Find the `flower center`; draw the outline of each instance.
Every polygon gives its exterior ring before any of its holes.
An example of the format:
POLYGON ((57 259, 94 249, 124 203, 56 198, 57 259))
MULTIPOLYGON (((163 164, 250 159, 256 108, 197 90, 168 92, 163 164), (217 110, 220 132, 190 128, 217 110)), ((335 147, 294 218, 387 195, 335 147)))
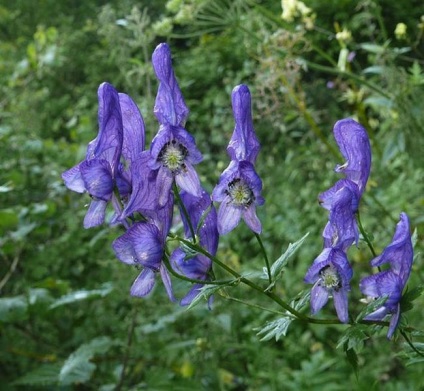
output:
POLYGON ((339 275, 336 270, 332 267, 328 265, 323 268, 319 271, 320 277, 320 285, 325 287, 327 289, 333 289, 337 291, 337 290, 341 288, 341 281, 339 275))
POLYGON ((173 173, 179 172, 182 169, 186 169, 184 162, 188 155, 188 151, 186 147, 173 139, 165 144, 160 151, 158 155, 158 160, 162 162, 163 165, 167 168, 173 173))
POLYGON ((226 194, 230 196, 232 203, 237 206, 241 206, 248 207, 254 202, 255 198, 253 192, 249 186, 240 178, 236 178, 229 182, 227 187, 226 194))

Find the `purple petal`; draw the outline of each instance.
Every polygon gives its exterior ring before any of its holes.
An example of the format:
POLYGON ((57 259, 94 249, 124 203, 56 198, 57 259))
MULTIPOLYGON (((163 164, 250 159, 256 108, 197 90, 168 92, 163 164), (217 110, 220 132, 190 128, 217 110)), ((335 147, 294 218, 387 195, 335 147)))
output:
POLYGON ((157 184, 158 200, 159 207, 164 206, 167 202, 169 198, 171 191, 173 180, 173 176, 171 172, 167 169, 163 167, 161 167, 158 172, 156 183, 157 184))
POLYGON ((242 209, 238 207, 234 207, 230 202, 230 198, 228 196, 227 199, 224 199, 219 208, 218 213, 218 231, 220 235, 224 235, 228 233, 234 229, 238 224, 242 215, 242 209))
POLYGON ((235 128, 227 150, 232 160, 246 160, 252 163, 255 163, 260 147, 260 145, 254 130, 251 112, 251 98, 249 88, 245 85, 239 85, 234 88, 232 94, 232 99, 233 111, 235 122, 235 128))
POLYGON ((244 209, 242 215, 244 220, 250 229, 254 232, 258 234, 260 234, 262 230, 262 226, 260 221, 256 214, 256 208, 253 204, 248 207, 244 209))
POLYGON ((185 306, 190 305, 195 298, 200 294, 201 290, 204 285, 200 284, 194 284, 187 294, 181 299, 180 304, 181 306, 185 306))
POLYGON ((394 313, 393 314, 389 324, 389 330, 388 328, 387 338, 390 339, 392 338, 397 327, 399 323, 400 317, 400 304, 398 304, 394 313))
POLYGON ((109 201, 112 195, 114 183, 112 176, 110 164, 105 160, 93 159, 81 162, 80 169, 81 175, 84 181, 86 190, 91 196, 104 201, 109 201))
POLYGON ((119 100, 122 114, 123 128, 123 137, 122 154, 125 160, 131 162, 135 161, 138 158, 145 147, 145 127, 143 119, 137 106, 130 96, 120 93, 119 96, 119 100))
POLYGON ((348 303, 347 292, 345 289, 341 289, 337 291, 333 291, 333 298, 334 304, 339 320, 343 323, 347 323, 348 321, 348 303))
POLYGON ((140 222, 135 224, 129 228, 127 232, 113 242, 112 246, 118 259, 125 263, 133 264, 134 263, 138 263, 154 270, 159 270, 160 265, 163 254, 163 245, 161 235, 157 227, 152 224, 140 222), (132 246, 132 252, 130 249, 132 246))
POLYGON ((154 108, 154 113, 158 120, 161 124, 182 125, 185 121, 189 112, 182 95, 173 71, 170 48, 165 42, 157 46, 152 56, 152 62, 157 77, 160 82, 154 108))
POLYGON ((152 210, 158 207, 158 198, 156 182, 157 171, 152 171, 148 164, 150 158, 150 154, 148 151, 144 151, 139 158, 135 160, 131 166, 131 174, 133 182, 132 185, 132 192, 129 200, 124 209, 120 218, 122 220, 131 215, 135 212, 139 212, 143 214, 147 210, 152 210))
POLYGON ((194 167, 187 163, 186 165, 186 169, 178 173, 175 177, 176 182, 179 187, 183 190, 197 197, 200 197, 202 193, 202 189, 198 175, 194 167))
POLYGON ((171 281, 169 274, 165 266, 162 264, 160 268, 160 272, 163 283, 166 291, 169 298, 172 302, 175 302, 176 300, 173 293, 171 281))
POLYGON ((92 200, 90 204, 87 212, 85 216, 83 224, 84 228, 90 228, 95 227, 100 225, 104 222, 105 218, 105 213, 107 202, 102 200, 92 200))
POLYGON ((99 108, 98 112, 99 132, 95 140, 90 143, 88 147, 86 160, 90 160, 94 158, 99 158, 104 159, 109 162, 114 176, 118 165, 123 143, 123 128, 121 111, 118 94, 114 87, 108 83, 102 83, 98 90, 99 108))
POLYGON ((357 184, 361 194, 363 192, 370 173, 371 161, 371 149, 369 139, 365 128, 352 119, 348 118, 337 122, 334 127, 334 136, 342 154, 346 161, 346 164, 336 166, 336 172, 344 172, 347 178, 357 184))
POLYGON ((155 284, 155 274, 151 269, 145 268, 139 275, 134 282, 131 287, 130 294, 136 297, 143 297, 149 294, 152 290, 155 284))
POLYGON ((317 283, 312 287, 311 294, 311 301, 310 299, 311 306, 311 310, 312 314, 315 314, 322 309, 323 306, 327 303, 329 296, 328 290, 317 283))
POLYGON ((66 187, 71 190, 80 193, 84 193, 86 189, 85 190, 85 185, 81 175, 80 168, 81 163, 79 163, 79 164, 66 171, 62 173, 62 179, 64 180, 65 184, 66 187))
POLYGON ((321 206, 330 211, 335 203, 338 202, 340 195, 339 191, 344 188, 349 189, 352 193, 351 202, 352 212, 355 213, 358 209, 360 194, 358 186, 355 183, 348 179, 341 179, 334 184, 331 188, 324 192, 320 194, 318 198, 321 206))
POLYGON ((403 285, 405 285, 409 277, 412 266, 413 258, 413 248, 411 238, 409 220, 408 216, 404 213, 401 213, 400 220, 397 225, 391 244, 384 249, 380 256, 376 257, 371 261, 371 265, 375 267, 386 263, 390 263, 391 269, 394 273, 398 274, 401 278, 403 285))

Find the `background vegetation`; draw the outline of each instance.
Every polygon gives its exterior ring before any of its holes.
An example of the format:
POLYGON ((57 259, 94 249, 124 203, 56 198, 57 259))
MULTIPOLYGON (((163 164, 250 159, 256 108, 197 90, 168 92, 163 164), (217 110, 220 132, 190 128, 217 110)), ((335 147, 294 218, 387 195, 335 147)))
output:
MULTIPOLYGON (((332 170, 341 160, 331 133, 335 120, 350 116, 360 121, 370 133, 373 155, 371 178, 361 206, 362 220, 378 252, 390 242, 399 213, 405 210, 418 234, 415 260, 409 286, 423 284, 424 191, 424 71, 424 7, 421 0, 305 1, 310 10, 300 9, 294 15, 283 14, 279 0, 187 0, 33 1, 19 0, 0 4, 0 377, 0 390, 42 389, 61 390, 163 390, 167 389, 244 390, 415 390, 424 389, 421 360, 408 355, 403 338, 388 343, 384 329, 358 347, 356 372, 338 344, 345 326, 308 326, 294 322, 284 339, 261 341, 256 332, 276 315, 236 301, 244 299, 259 306, 273 307, 240 286, 216 295, 212 312, 203 303, 189 311, 169 302, 161 286, 145 301, 129 297, 129 287, 138 272, 115 260, 110 244, 120 231, 106 226, 84 231, 82 222, 88 198, 66 190, 59 175, 84 157, 86 145, 97 133, 97 86, 105 80, 134 97, 146 121, 148 141, 158 129, 151 113, 157 86, 149 59, 156 44, 166 41, 171 45, 177 77, 191 112, 187 125, 206 159, 198 167, 204 186, 211 191, 227 161, 225 148, 233 129, 230 95, 233 86, 245 82, 252 90, 255 128, 262 145, 257 168, 264 182, 265 206, 258 211, 264 226, 263 241, 271 259, 275 261, 290 243, 311 232, 300 250, 290 261, 276 293, 287 299, 308 288, 302 281, 307 268, 321 250, 321 233, 328 215, 317 203, 317 196, 339 177, 332 170)), ((244 225, 220 241, 219 257, 243 272, 262 270, 259 246, 244 225)), ((363 243, 349 252, 355 271, 350 298, 352 312, 362 309, 357 283, 369 270, 370 252, 363 243)), ((412 327, 422 328, 422 297, 406 316, 412 327)), ((187 284, 175 281, 177 292, 186 292, 187 284)), ((331 305, 322 310, 324 316, 334 316, 331 305)))

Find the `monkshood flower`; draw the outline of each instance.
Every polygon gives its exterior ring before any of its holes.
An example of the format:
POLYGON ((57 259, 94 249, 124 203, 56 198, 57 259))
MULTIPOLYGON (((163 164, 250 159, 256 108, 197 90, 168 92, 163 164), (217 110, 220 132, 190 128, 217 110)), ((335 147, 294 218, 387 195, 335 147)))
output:
POLYGON ((262 182, 255 170, 253 164, 247 161, 239 161, 233 160, 221 175, 218 183, 214 189, 212 195, 212 200, 221 203, 218 212, 218 231, 220 235, 226 234, 234 229, 239 224, 241 217, 251 230, 256 233, 261 233, 262 227, 261 223, 256 214, 256 206, 260 206, 264 204, 264 200, 261 194, 262 186, 262 182))
POLYGON ((163 42, 155 50, 152 57, 153 66, 157 77, 160 82, 154 108, 154 112, 160 124, 159 131, 152 141, 150 149, 151 158, 149 165, 154 170, 158 170, 157 183, 159 194, 159 205, 163 206, 166 201, 174 180, 181 189, 200 198, 202 191, 199 178, 193 166, 202 160, 202 155, 196 146, 194 138, 183 127, 188 114, 188 109, 185 103, 174 74, 169 46, 163 42))
POLYGON ((304 281, 307 283, 314 284, 311 291, 311 310, 312 314, 316 314, 327 302, 331 295, 333 298, 334 304, 339 320, 344 323, 348 322, 348 302, 347 293, 350 289, 350 281, 353 274, 352 269, 347 259, 345 252, 338 248, 324 248, 321 254, 316 258, 306 274, 304 281))
MULTIPOLYGON (((186 192, 181 192, 181 198, 190 220, 191 225, 194 230, 199 243, 208 253, 214 256, 217 251, 219 237, 217 227, 217 214, 210 197, 208 193, 203 190, 201 197, 196 197, 186 192)), ((173 252, 170 259, 173 267, 178 273, 182 274, 191 279, 208 280, 212 262, 207 256, 199 253, 191 254, 180 247, 173 252)), ((182 298, 180 304, 184 306, 190 304, 199 293, 204 284, 194 284, 186 296, 182 298)), ((192 238, 192 233, 186 217, 181 212, 186 238, 192 238)), ((209 307, 213 300, 211 295, 209 302, 209 307)))
POLYGON ((411 239, 409 219, 405 213, 401 213, 394 236, 390 245, 386 247, 380 255, 371 261, 371 265, 375 267, 388 263, 390 265, 390 269, 375 274, 364 278, 360 282, 360 289, 362 293, 372 298, 379 298, 385 296, 388 298, 381 307, 364 318, 366 320, 382 320, 388 315, 392 316, 389 325, 387 338, 391 339, 398 325, 400 317, 400 304, 402 293, 410 274, 413 260, 413 248, 411 239))
POLYGON ((337 121, 333 130, 336 141, 343 156, 346 160, 344 164, 336 166, 335 171, 344 173, 347 179, 355 183, 358 187, 359 192, 358 199, 360 198, 364 190, 370 173, 371 161, 371 151, 369 139, 366 131, 364 127, 352 119, 348 118, 337 121))
MULTIPOLYGON (((354 213, 357 208, 357 194, 355 190, 356 185, 352 183, 354 187, 352 191, 351 186, 342 186, 337 191, 331 192, 326 192, 326 196, 331 194, 331 207, 329 215, 329 220, 323 232, 324 244, 325 248, 330 247, 337 248, 346 251, 354 242, 358 243, 359 239, 359 233, 354 213)), ((321 194, 324 205, 327 201, 327 197, 322 195, 321 194)))
POLYGON ((241 218, 245 221, 249 228, 256 233, 261 233, 262 227, 256 213, 256 206, 264 205, 264 200, 261 194, 262 182, 255 170, 254 165, 260 146, 253 127, 251 111, 251 100, 249 88, 243 84, 233 88, 232 97, 233 113, 235 120, 235 126, 227 151, 231 159, 230 164, 221 175, 218 184, 214 189, 212 195, 212 200, 221 203, 218 213, 218 233, 223 235, 231 231, 238 225, 241 218))
POLYGON ((71 190, 81 193, 88 192, 92 199, 84 220, 84 227, 88 228, 100 225, 104 222, 107 203, 112 199, 121 153, 123 140, 123 127, 120 103, 118 94, 114 87, 108 83, 102 83, 98 90, 98 96, 99 104, 98 115, 99 131, 97 137, 88 144, 86 158, 81 162, 72 168, 64 172, 62 176, 66 186, 71 190))
POLYGON ((245 160, 254 164, 260 149, 260 145, 253 127, 253 124, 251 110, 251 97, 249 89, 246 85, 239 85, 234 88, 232 92, 232 101, 233 113, 235 121, 235 127, 231 139, 227 148, 227 151, 231 159, 240 161, 245 160))
POLYGON ((131 169, 133 162, 140 157, 145 148, 145 130, 144 121, 140 112, 137 106, 130 96, 119 92, 119 100, 121 109, 123 125, 123 138, 121 158, 121 163, 118 168, 118 174, 116 179, 116 183, 121 197, 124 198, 131 194, 132 186, 132 180, 131 169))
POLYGON ((172 289, 171 280, 167 270, 162 261, 165 245, 165 241, 171 225, 172 220, 173 202, 172 194, 169 194, 168 200, 164 207, 153 210, 146 214, 146 221, 135 223, 121 236, 116 239, 112 244, 115 254, 119 260, 126 264, 138 266, 143 268, 141 272, 132 285, 130 292, 132 296, 143 297, 149 294, 152 290, 155 284, 156 278, 156 274, 160 273, 164 285, 167 293, 171 301, 175 301, 172 289))

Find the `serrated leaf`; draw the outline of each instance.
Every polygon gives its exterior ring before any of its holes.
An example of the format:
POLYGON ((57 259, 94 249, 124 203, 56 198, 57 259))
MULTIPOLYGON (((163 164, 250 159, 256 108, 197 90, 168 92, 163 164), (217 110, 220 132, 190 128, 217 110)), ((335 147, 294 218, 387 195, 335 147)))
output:
POLYGON ((254 329, 259 330, 257 334, 258 336, 263 335, 260 341, 265 341, 269 340, 273 338, 277 341, 279 340, 281 336, 286 336, 287 331, 289 326, 294 319, 295 318, 289 317, 283 317, 278 319, 271 322, 267 322, 267 324, 261 329, 254 329))
POLYGON ((388 296, 383 296, 379 298, 368 303, 366 307, 363 308, 356 318, 356 322, 360 321, 369 314, 373 312, 377 309, 384 305, 388 298, 388 296))
POLYGON ((407 290, 402 297, 401 302, 401 308, 402 312, 406 312, 410 310, 414 307, 413 302, 415 300, 424 293, 424 285, 420 285, 410 290, 407 290))
POLYGON ((60 306, 70 304, 75 302, 92 298, 104 297, 113 291, 113 287, 111 283, 105 283, 101 288, 93 290, 80 290, 72 292, 61 297, 52 304, 50 305, 49 309, 53 309, 60 306))
POLYGON ((266 289, 269 290, 274 286, 275 280, 279 278, 290 257, 299 249, 309 234, 309 232, 299 240, 294 243, 290 243, 287 249, 272 265, 270 269, 271 278, 274 282, 266 289))
POLYGON ((208 300, 210 296, 217 292, 224 287, 222 286, 224 285, 215 285, 207 284, 209 285, 205 285, 200 289, 200 293, 195 297, 187 308, 189 310, 198 304, 203 299, 208 300))
POLYGON ((96 367, 95 363, 90 362, 94 355, 107 353, 106 352, 116 343, 108 337, 103 336, 95 339, 86 344, 81 345, 75 352, 70 355, 63 365, 59 373, 58 380, 61 385, 69 385, 77 383, 85 383, 90 379, 96 367))
POLYGON ((54 363, 52 364, 46 364, 39 367, 34 370, 27 373, 23 376, 15 380, 12 384, 13 385, 41 386, 53 386, 58 384, 58 377, 62 364, 60 363, 54 363))
POLYGON ((368 339, 368 336, 365 331, 368 328, 364 325, 354 325, 347 328, 339 340, 336 348, 343 347, 344 351, 353 349, 358 352, 363 347, 365 339, 368 339))
POLYGON ((345 351, 346 356, 349 363, 351 365, 355 372, 355 374, 357 374, 358 368, 358 357, 354 349, 349 349, 345 351))

